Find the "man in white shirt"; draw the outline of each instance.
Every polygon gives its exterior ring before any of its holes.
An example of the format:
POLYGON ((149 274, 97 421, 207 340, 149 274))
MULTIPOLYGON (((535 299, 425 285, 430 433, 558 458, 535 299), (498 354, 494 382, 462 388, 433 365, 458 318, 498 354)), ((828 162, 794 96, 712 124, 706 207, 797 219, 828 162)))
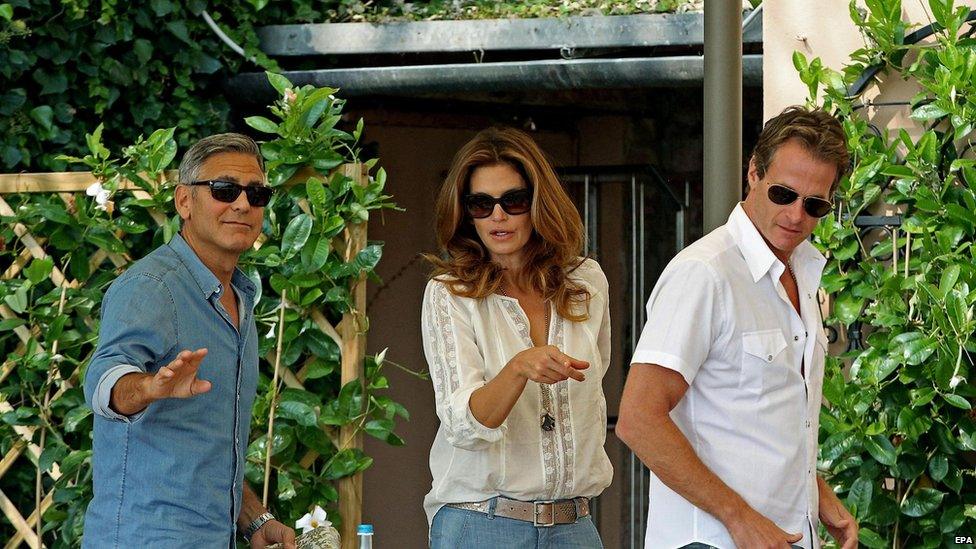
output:
POLYGON ((824 480, 817 475, 817 438, 826 342, 816 293, 826 260, 807 240, 820 218, 830 213, 833 193, 849 162, 844 131, 833 117, 822 111, 793 106, 766 123, 748 166, 748 197, 733 210, 728 222, 679 253, 664 270, 647 303, 648 319, 638 343, 624 391, 616 433, 652 471, 645 548, 818 548, 817 518, 844 549, 857 548, 857 523, 824 480))

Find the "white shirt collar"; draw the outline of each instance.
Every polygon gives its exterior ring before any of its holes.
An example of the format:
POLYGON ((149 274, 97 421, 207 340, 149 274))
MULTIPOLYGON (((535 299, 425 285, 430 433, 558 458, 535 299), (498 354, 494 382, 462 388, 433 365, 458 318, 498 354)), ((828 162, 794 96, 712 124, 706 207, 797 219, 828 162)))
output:
MULTIPOLYGON (((733 210, 728 219, 726 227, 744 257, 754 282, 758 282, 776 265, 780 275, 785 267, 772 251, 744 210, 741 201, 733 210)), ((826 262, 826 258, 807 240, 803 240, 794 250, 790 258, 794 271, 806 274, 811 270, 819 277, 826 262)))

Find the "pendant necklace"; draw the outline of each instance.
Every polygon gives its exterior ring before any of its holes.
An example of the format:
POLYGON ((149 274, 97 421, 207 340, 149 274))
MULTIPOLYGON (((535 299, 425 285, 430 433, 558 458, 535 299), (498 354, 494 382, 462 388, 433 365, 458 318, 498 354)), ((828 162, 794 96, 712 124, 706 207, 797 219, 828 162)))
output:
MULTIPOLYGON (((555 427, 555 420, 550 411, 552 408, 552 401, 549 388, 544 384, 538 383, 540 389, 542 401, 542 413, 540 416, 540 426, 543 431, 552 432, 555 427)), ((545 340, 547 345, 549 340, 549 328, 551 317, 551 308, 549 302, 545 301, 546 308, 545 315, 545 340)), ((504 297, 512 298, 505 290, 504 286, 500 286, 499 291, 504 297)))

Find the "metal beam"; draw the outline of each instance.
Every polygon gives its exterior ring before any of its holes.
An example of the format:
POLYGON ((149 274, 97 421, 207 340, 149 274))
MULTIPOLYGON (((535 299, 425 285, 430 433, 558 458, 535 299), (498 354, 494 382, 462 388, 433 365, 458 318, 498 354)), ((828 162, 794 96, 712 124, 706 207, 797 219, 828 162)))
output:
POLYGON ((730 0, 713 0, 705 3, 704 28, 704 99, 703 220, 706 233, 726 222, 729 214, 741 198, 742 174, 742 96, 743 74, 741 2, 730 0))
MULTIPOLYGON (((306 84, 340 88, 344 97, 377 95, 408 96, 436 93, 481 92, 527 90, 556 90, 617 88, 694 87, 701 85, 704 72, 702 56, 680 56, 675 57, 529 61, 523 62, 455 64, 298 71, 282 73, 297 86, 306 84)), ((244 73, 230 78, 227 89, 234 90, 234 100, 244 102, 267 102, 273 95, 264 73, 244 73)), ((746 81, 752 86, 760 86, 762 79, 762 55, 745 56, 746 81)))
MULTIPOLYGON (((364 23, 334 23, 266 26, 257 30, 262 51, 271 56, 347 55, 516 50, 561 50, 698 45, 703 43, 704 27, 702 14, 651 14, 620 16, 588 16, 557 18, 400 22, 378 24, 364 23)), ((746 34, 747 43, 762 43, 762 25, 751 25, 746 34)))

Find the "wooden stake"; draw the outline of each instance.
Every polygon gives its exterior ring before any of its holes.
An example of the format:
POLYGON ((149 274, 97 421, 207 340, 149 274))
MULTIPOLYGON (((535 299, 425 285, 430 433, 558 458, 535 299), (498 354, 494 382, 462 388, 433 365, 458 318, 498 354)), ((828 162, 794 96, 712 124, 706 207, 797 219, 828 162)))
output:
POLYGON ((268 505, 268 496, 271 465, 271 457, 273 445, 273 436, 274 432, 273 428, 275 411, 277 402, 277 387, 283 340, 283 332, 286 295, 287 289, 283 289, 281 298, 277 345, 274 363, 273 379, 270 388, 272 396, 269 408, 269 412, 268 429, 266 443, 265 470, 262 503, 266 509, 268 505))

